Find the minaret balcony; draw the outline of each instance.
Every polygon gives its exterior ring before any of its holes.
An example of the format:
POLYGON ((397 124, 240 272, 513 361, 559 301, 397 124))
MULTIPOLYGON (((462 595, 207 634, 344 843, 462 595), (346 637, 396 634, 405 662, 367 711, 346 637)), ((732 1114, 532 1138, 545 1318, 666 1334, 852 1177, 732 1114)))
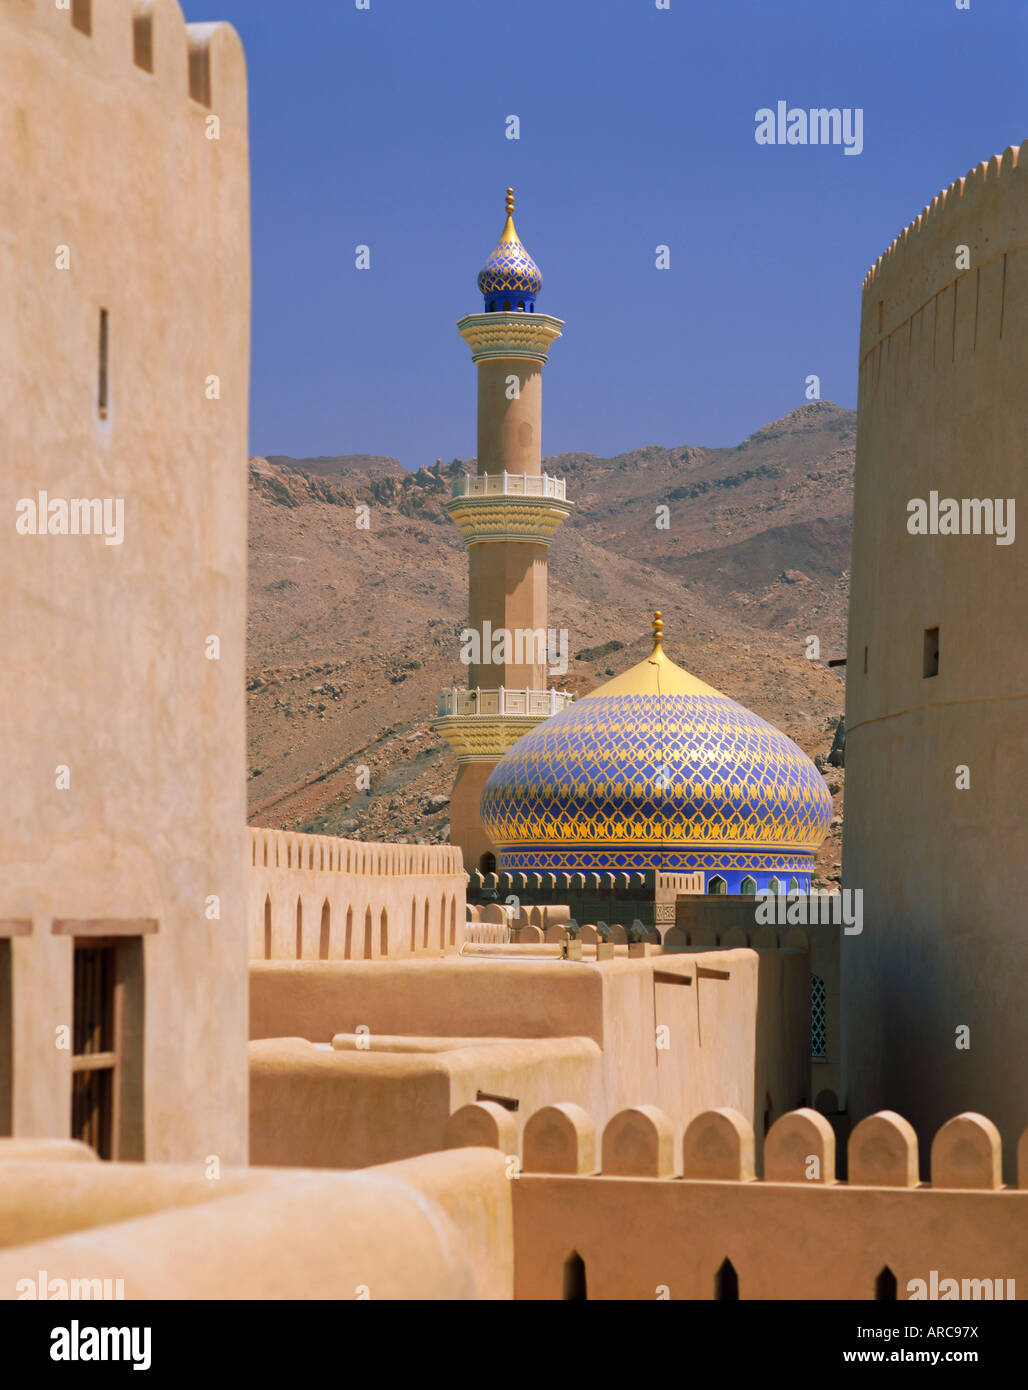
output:
POLYGON ((545 364, 549 350, 555 340, 560 337, 564 321, 547 314, 514 310, 509 312, 501 311, 466 315, 457 322, 458 331, 471 350, 473 363, 493 359, 526 359, 545 364))
POLYGON ((494 763, 499 761, 522 736, 544 720, 566 708, 575 698, 569 691, 502 688, 465 690, 454 687, 439 693, 436 718, 431 727, 451 745, 460 763, 494 763))
POLYGON ((444 504, 445 509, 460 528, 466 545, 493 542, 524 542, 549 545, 559 524, 570 515, 573 504, 567 501, 565 480, 548 475, 520 475, 503 472, 494 474, 462 475, 454 480, 452 497, 444 504))
POLYGON ((472 717, 516 715, 544 718, 552 716, 572 703, 574 696, 569 691, 517 689, 500 687, 496 689, 459 689, 455 687, 438 693, 437 717, 472 717))
POLYGON ((566 501, 566 484, 564 480, 548 474, 536 475, 520 475, 504 472, 496 474, 461 475, 454 480, 452 488, 452 497, 459 497, 495 495, 543 497, 566 501))

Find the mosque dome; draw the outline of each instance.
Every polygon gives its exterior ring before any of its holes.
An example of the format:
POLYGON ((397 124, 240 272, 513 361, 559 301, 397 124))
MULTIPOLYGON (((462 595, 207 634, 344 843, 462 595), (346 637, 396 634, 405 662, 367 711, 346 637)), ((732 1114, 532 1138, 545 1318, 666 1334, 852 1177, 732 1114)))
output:
POLYGON ((827 833, 832 815, 832 800, 822 776, 800 748, 771 724, 677 666, 663 653, 660 613, 654 621, 655 649, 650 657, 536 726, 514 744, 488 777, 481 797, 481 820, 498 851, 499 869, 511 872, 612 872, 654 870, 671 873, 704 873, 707 891, 735 892, 809 890, 814 854, 827 833))
POLYGON ((506 198, 506 222, 499 242, 478 275, 478 287, 484 298, 486 312, 517 311, 534 312, 535 297, 542 286, 542 273, 518 237, 513 220, 514 193, 512 188, 508 188, 506 198))

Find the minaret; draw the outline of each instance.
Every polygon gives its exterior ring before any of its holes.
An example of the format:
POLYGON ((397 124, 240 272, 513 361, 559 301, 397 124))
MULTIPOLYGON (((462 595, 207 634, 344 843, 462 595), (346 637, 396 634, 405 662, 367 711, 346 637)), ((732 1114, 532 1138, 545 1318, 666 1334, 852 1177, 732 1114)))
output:
POLYGON ((485 312, 466 315, 456 324, 478 368, 477 475, 458 477, 446 508, 462 531, 469 557, 469 628, 476 640, 463 646, 469 658, 468 689, 441 692, 435 728, 453 747, 460 763, 451 798, 451 841, 462 848, 467 870, 492 868, 493 847, 479 818, 479 797, 490 771, 519 737, 572 700, 570 694, 550 688, 547 652, 547 548, 558 525, 570 514, 563 480, 541 473, 541 376, 550 345, 560 336, 563 321, 535 311, 535 300, 542 283, 541 272, 519 239, 513 221, 513 189, 507 188, 505 225, 499 243, 477 278, 485 312))

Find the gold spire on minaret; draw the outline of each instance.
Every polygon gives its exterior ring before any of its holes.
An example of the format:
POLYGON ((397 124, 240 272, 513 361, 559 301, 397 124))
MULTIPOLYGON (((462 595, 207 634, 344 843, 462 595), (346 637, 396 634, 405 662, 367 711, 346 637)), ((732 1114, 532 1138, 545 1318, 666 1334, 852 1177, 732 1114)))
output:
POLYGON ((653 616, 654 655, 662 648, 663 623, 661 611, 655 610, 653 616))
POLYGON ((500 243, 515 242, 519 241, 513 221, 514 191, 512 187, 507 187, 506 194, 505 208, 506 212, 506 220, 503 232, 500 239, 500 243))

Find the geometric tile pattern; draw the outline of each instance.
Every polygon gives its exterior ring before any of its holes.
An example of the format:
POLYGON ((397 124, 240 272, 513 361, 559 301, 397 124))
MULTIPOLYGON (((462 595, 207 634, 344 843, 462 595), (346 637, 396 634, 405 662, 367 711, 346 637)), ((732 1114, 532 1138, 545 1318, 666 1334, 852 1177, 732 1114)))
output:
POLYGON ((481 799, 482 822, 500 851, 500 867, 512 870, 601 872, 655 868, 682 871, 755 871, 761 886, 771 874, 810 874, 813 854, 829 829, 833 803, 822 776, 799 747, 766 721, 725 696, 628 694, 586 697, 549 718, 516 742, 487 780, 481 799))
POLYGON ((811 976, 810 1018, 811 1028, 811 1058, 818 1060, 825 1060, 827 1035, 826 1024, 826 993, 824 980, 817 976, 811 976))
POLYGON ((478 287, 483 296, 507 294, 522 296, 527 294, 534 297, 542 287, 542 274, 531 256, 516 235, 502 240, 487 260, 478 277, 478 287))

